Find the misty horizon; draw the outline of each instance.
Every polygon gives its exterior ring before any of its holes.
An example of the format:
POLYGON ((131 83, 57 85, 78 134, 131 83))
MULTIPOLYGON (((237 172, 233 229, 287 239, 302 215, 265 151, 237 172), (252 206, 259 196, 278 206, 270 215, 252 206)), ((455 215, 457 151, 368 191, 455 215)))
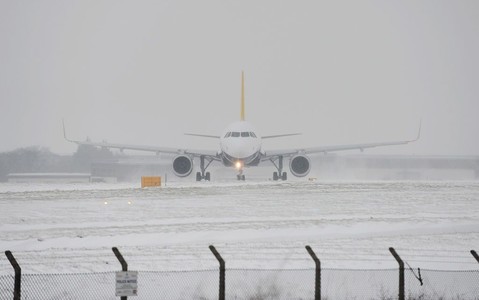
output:
POLYGON ((294 148, 415 139, 422 118, 421 140, 412 144, 365 150, 370 154, 437 155, 479 155, 479 117, 479 74, 479 3, 472 1, 454 2, 436 1, 388 3, 384 2, 298 3, 210 1, 204 2, 146 2, 109 1, 64 3, 60 1, 28 2, 0 2, 0 64, 1 152, 32 146, 45 147, 56 153, 74 153, 77 146, 64 140, 62 124, 64 118, 69 139, 103 141, 131 144, 185 148, 218 149, 216 140, 185 136, 184 132, 217 135, 230 123, 239 120, 241 71, 245 72, 246 119, 253 124, 261 135, 301 132, 302 135, 263 142, 263 149, 294 148))

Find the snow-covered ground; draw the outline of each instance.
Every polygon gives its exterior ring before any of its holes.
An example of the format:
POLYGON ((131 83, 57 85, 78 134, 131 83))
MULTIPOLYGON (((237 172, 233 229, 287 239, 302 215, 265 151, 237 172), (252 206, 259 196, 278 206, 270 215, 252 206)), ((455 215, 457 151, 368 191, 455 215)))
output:
MULTIPOLYGON (((360 269, 397 268, 397 263, 387 249, 392 246, 410 266, 440 270, 478 270, 478 264, 470 253, 471 249, 479 250, 479 182, 285 182, 234 182, 168 183, 168 187, 140 189, 138 183, 115 184, 37 185, 0 184, 0 251, 11 250, 18 260, 24 273, 58 273, 116 271, 120 266, 110 248, 116 246, 123 253, 131 270, 184 270, 217 268, 218 263, 207 247, 214 244, 231 268, 313 268, 314 264, 303 246, 311 244, 325 268, 347 268, 360 269)), ((4 257, 0 262, 0 274, 12 274, 12 268, 4 257)))

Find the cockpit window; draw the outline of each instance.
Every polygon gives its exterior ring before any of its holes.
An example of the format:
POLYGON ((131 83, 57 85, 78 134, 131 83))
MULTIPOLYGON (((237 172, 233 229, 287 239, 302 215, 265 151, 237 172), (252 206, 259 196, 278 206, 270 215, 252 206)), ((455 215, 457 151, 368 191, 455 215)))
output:
POLYGON ((231 136, 234 137, 240 137, 240 132, 232 132, 231 136))
POLYGON ((227 138, 231 136, 231 132, 230 132, 226 133, 227 134, 223 137, 226 138, 227 138))
POLYGON ((250 132, 250 136, 254 138, 256 138, 256 136, 254 132, 250 132))
POLYGON ((249 132, 241 132, 241 137, 249 137, 249 132))

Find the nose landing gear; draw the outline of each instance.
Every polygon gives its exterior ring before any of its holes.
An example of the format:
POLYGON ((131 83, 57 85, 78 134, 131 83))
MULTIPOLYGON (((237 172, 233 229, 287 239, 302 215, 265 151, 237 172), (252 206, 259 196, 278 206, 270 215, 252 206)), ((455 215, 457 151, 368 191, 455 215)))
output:
POLYGON ((241 163, 239 161, 236 166, 238 170, 237 179, 238 180, 246 181, 245 180, 245 175, 243 173, 243 167, 241 163))
POLYGON ((241 161, 237 161, 235 164, 235 168, 236 168, 238 172, 237 176, 237 180, 241 180, 244 181, 245 179, 245 175, 243 174, 244 168, 244 163, 241 161))

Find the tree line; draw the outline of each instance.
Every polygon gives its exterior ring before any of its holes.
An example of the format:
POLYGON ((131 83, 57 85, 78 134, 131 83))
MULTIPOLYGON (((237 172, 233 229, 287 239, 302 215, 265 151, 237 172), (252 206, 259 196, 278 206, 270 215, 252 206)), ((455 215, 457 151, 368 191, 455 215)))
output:
POLYGON ((114 155, 110 150, 103 148, 98 148, 86 145, 79 145, 77 151, 71 155, 61 155, 53 153, 49 149, 35 146, 17 149, 12 151, 0 153, 0 182, 5 182, 8 178, 8 174, 15 173, 60 173, 64 172, 71 173, 89 173, 91 168, 91 162, 114 159, 114 155))

